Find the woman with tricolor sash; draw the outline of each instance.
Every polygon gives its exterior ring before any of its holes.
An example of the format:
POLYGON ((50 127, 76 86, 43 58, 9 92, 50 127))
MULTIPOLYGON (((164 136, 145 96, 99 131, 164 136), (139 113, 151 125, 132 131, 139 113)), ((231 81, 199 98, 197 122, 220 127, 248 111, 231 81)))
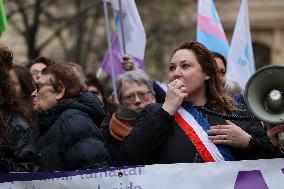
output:
POLYGON ((270 158, 273 149, 270 141, 267 137, 266 132, 261 123, 247 111, 245 107, 239 107, 228 95, 222 84, 220 75, 218 71, 216 61, 208 49, 198 42, 190 41, 184 43, 175 50, 171 58, 169 65, 169 83, 164 105, 154 104, 148 105, 142 112, 136 121, 136 126, 125 140, 124 148, 129 158, 133 164, 177 163, 203 162, 226 161, 253 159, 270 158))

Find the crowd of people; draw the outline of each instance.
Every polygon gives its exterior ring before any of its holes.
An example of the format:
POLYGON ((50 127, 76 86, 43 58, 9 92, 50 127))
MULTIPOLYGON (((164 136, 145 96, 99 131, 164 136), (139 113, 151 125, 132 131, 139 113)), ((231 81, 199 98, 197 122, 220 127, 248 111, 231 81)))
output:
POLYGON ((252 115, 246 107, 242 95, 228 86, 228 82, 225 76, 226 70, 226 58, 215 52, 211 52, 200 43, 193 41, 186 41, 175 49, 169 61, 169 82, 167 92, 163 89, 143 71, 135 68, 132 57, 127 55, 122 58, 122 66, 125 73, 119 76, 116 82, 117 94, 119 103, 115 103, 112 97, 105 96, 104 86, 98 78, 92 73, 86 74, 80 65, 70 62, 56 63, 51 59, 44 57, 39 57, 22 66, 13 64, 13 52, 5 45, 0 46, 0 140, 0 172, 67 171, 122 166, 167 163, 197 163, 219 161, 253 160, 268 158, 284 157, 277 141, 277 134, 283 130, 284 125, 268 126, 252 115))

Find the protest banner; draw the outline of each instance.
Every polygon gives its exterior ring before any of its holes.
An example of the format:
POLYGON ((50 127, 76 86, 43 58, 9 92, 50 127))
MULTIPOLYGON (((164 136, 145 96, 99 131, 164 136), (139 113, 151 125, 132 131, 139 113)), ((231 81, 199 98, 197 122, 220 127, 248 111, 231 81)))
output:
POLYGON ((231 161, 207 163, 165 164, 119 168, 115 168, 88 170, 83 171, 65 172, 41 173, 13 173, 0 175, 0 188, 15 189, 57 189, 61 188, 76 189, 80 188, 85 189, 173 189, 186 189, 190 188, 197 189, 207 189, 211 188, 226 189, 284 189, 284 159, 272 159, 270 160, 231 161))

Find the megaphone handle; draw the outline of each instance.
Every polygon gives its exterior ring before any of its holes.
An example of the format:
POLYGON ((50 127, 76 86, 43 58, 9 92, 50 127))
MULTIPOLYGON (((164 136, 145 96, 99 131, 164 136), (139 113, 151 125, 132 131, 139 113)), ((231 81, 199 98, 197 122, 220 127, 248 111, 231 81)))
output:
POLYGON ((281 153, 284 153, 284 131, 283 131, 279 133, 278 134, 278 142, 279 140, 280 149, 281 153))

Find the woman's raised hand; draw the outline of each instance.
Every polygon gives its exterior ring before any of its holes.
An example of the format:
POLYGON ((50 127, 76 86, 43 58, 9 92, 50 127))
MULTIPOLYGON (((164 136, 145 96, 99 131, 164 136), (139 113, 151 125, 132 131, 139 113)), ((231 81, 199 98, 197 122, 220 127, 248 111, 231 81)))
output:
POLYGON ((126 72, 128 71, 132 71, 135 70, 134 62, 132 57, 128 55, 124 55, 122 58, 122 62, 121 62, 123 70, 126 72))
POLYGON ((177 79, 173 81, 168 85, 168 89, 166 95, 165 101, 162 107, 162 108, 170 114, 173 115, 180 107, 184 99, 188 96, 187 91, 187 90, 184 83, 178 79, 177 79))

